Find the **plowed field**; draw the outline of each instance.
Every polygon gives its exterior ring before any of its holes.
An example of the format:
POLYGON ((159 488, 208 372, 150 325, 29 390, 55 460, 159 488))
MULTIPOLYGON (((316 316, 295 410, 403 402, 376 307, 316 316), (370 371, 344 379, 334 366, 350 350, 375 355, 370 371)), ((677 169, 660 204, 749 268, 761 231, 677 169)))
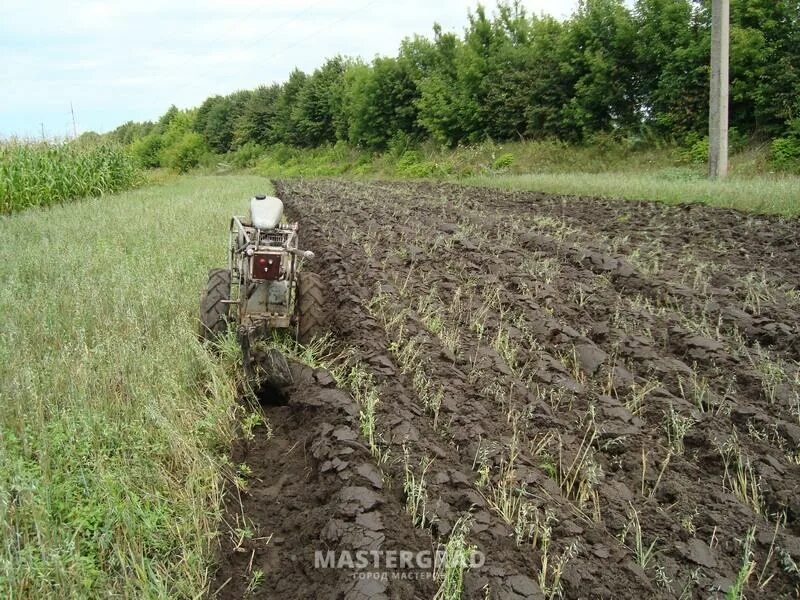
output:
POLYGON ((265 407, 271 430, 259 426, 236 450, 235 462, 249 465, 248 486, 229 498, 227 522, 240 536, 226 535, 217 583, 220 597, 319 598, 433 598, 446 571, 384 564, 317 568, 314 552, 428 552, 462 534, 486 560, 465 572, 462 598, 705 598, 716 597, 797 598, 800 581, 800 255, 798 222, 701 207, 567 198, 428 183, 359 183, 335 181, 290 181, 276 184, 292 219, 300 222, 302 246, 317 253, 312 267, 326 282, 332 344, 371 377, 373 397, 351 379, 338 387, 327 370, 298 365, 284 400, 265 407))

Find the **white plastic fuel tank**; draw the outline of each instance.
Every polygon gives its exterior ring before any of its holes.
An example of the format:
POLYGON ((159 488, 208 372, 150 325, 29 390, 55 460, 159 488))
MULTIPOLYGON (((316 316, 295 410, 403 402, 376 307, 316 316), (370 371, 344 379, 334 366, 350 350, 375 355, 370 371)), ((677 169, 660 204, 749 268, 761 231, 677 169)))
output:
POLYGON ((283 204, 280 198, 258 195, 251 199, 250 209, 252 225, 256 228, 261 229, 273 229, 277 227, 281 221, 283 210, 283 204))

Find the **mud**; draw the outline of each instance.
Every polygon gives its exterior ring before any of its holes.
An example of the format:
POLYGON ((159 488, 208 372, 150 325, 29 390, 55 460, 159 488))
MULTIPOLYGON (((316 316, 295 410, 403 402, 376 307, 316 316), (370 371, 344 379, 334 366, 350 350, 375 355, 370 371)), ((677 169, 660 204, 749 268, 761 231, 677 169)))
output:
POLYGON ((241 543, 226 532, 214 587, 222 597, 242 597, 256 568, 265 574, 252 596, 287 598, 432 598, 439 584, 431 579, 374 581, 358 569, 316 569, 314 550, 431 550, 448 539, 457 520, 469 514, 469 539, 486 561, 466 574, 463 598, 722 598, 742 578, 747 597, 798 598, 800 547, 800 327, 799 221, 743 215, 734 211, 505 192, 452 185, 295 181, 278 183, 278 194, 301 227, 303 245, 318 255, 313 267, 328 285, 327 308, 336 345, 353 348, 381 390, 375 426, 385 460, 377 464, 359 433, 359 405, 324 372, 296 366, 287 404, 266 407, 272 436, 263 427, 236 448, 233 460, 251 468, 246 491, 227 502, 228 530, 244 519, 255 533, 241 543), (427 521, 414 527, 403 490, 408 464, 418 471, 426 462, 427 521))

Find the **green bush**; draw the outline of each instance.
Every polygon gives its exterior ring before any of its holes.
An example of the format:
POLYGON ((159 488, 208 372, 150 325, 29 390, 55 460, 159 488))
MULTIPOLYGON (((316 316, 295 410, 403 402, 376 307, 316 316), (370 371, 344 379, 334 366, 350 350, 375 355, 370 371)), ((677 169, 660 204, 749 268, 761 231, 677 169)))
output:
POLYGON ((299 149, 280 143, 282 144, 277 144, 271 147, 270 156, 273 161, 278 164, 284 164, 295 158, 300 153, 299 149))
POLYGON ((493 163, 493 169, 497 171, 504 171, 509 169, 515 162, 515 158, 513 154, 509 153, 503 153, 496 158, 493 163))
POLYGON ((771 160, 773 165, 781 170, 800 171, 800 138, 790 138, 779 138, 773 141, 771 145, 771 160))
POLYGON ((402 154, 395 166, 395 170, 398 175, 415 178, 420 178, 429 177, 435 174, 437 170, 436 163, 429 161, 425 161, 419 152, 414 150, 408 150, 402 154))
POLYGON ((160 156, 163 145, 163 140, 160 134, 152 133, 134 141, 130 146, 130 150, 132 154, 137 160, 140 166, 144 168, 156 168, 161 167, 160 156))
POLYGON ((161 164, 179 172, 184 173, 198 166, 203 158, 209 151, 203 136, 195 132, 187 132, 174 143, 168 147, 164 148, 161 154, 161 164))
POLYGON ((303 149, 282 144, 277 144, 266 150, 258 159, 255 166, 257 172, 262 175, 270 177, 307 177, 338 176, 352 171, 355 166, 363 165, 364 159, 371 163, 369 155, 348 146, 341 142, 334 145, 326 145, 316 148, 303 149))
MULTIPOLYGON (((681 157, 684 162, 695 164, 701 164, 709 162, 710 144, 708 137, 700 137, 698 134, 694 133, 687 136, 684 142, 686 147, 681 151, 681 157)), ((731 155, 742 151, 747 148, 748 139, 735 128, 730 128, 728 138, 728 147, 731 155)))
POLYGON ((617 132, 598 131, 586 137, 585 144, 596 149, 602 153, 609 152, 617 152, 626 148, 625 140, 621 138, 621 133, 617 132))
POLYGON ((405 132, 398 131, 389 139, 387 150, 389 155, 395 158, 399 158, 400 157, 413 146, 413 141, 410 135, 405 132))
POLYGON ((691 137, 687 140, 690 146, 682 151, 682 157, 685 161, 696 164, 708 162, 709 158, 709 141, 707 137, 701 138, 695 135, 691 137))
POLYGON ((265 149, 261 146, 252 142, 248 142, 236 151, 230 154, 231 163, 238 168, 249 168, 255 166, 259 158, 261 158, 265 153, 265 149))

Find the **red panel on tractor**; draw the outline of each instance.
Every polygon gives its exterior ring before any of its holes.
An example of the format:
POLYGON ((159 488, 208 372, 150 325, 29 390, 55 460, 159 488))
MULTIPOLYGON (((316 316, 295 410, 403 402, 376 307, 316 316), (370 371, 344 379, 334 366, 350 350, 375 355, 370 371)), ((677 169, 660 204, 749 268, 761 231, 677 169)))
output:
POLYGON ((281 260, 282 254, 257 254, 252 255, 252 278, 260 280, 277 280, 280 276, 281 260))

